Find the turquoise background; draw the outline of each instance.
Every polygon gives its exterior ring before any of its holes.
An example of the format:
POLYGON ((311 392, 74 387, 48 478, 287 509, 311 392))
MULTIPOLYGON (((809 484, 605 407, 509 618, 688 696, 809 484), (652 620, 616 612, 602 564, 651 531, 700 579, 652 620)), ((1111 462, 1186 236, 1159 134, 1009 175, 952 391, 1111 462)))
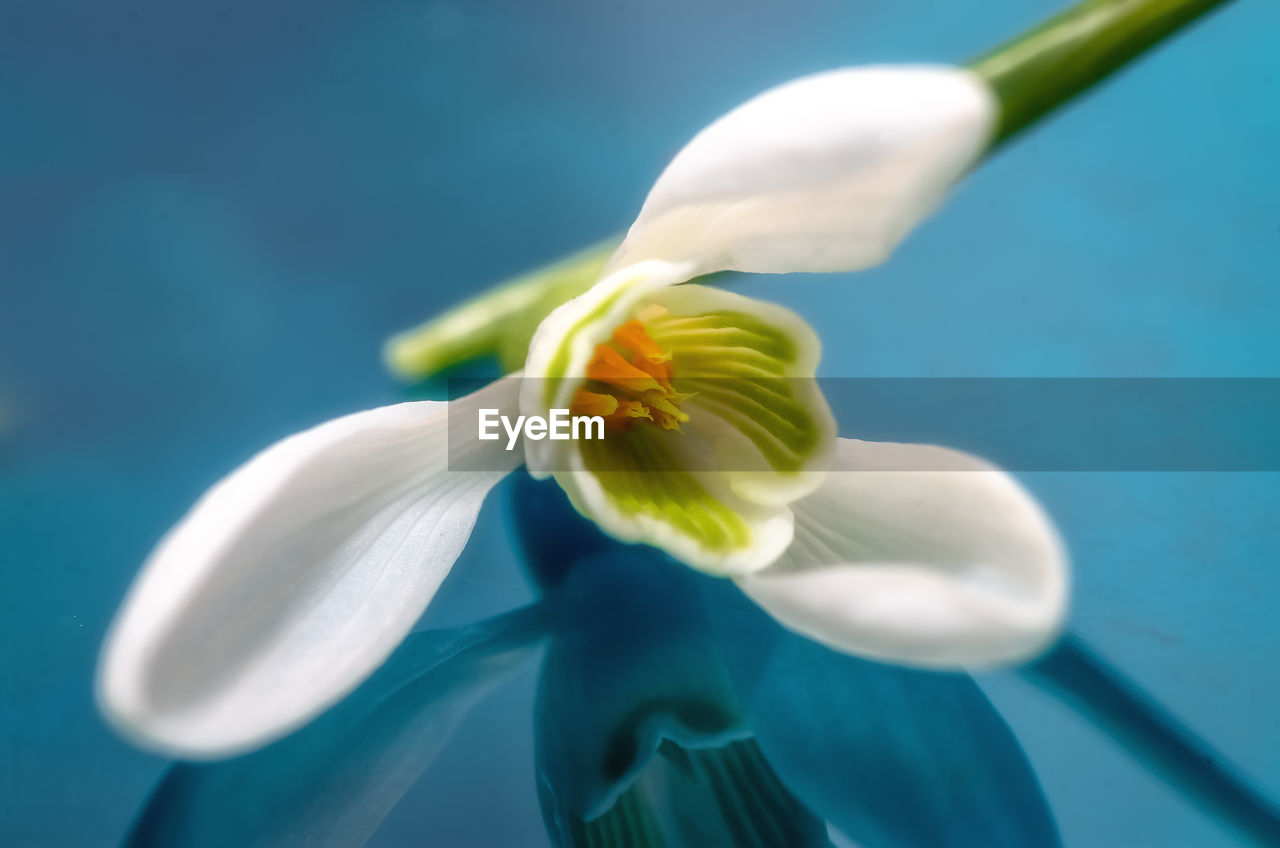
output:
MULTIPOLYGON (((961 6, 912 0, 763 2, 228 2, 5 0, 0 5, 0 781, 0 845, 51 848, 117 844, 166 764, 113 737, 94 712, 89 684, 102 633, 146 551, 208 484, 268 442, 326 418, 404 397, 378 361, 382 339, 492 283, 626 227, 664 162, 706 121, 772 83, 834 66, 882 61, 961 62, 1058 8, 1042 0, 998 0, 961 6)), ((855 275, 750 279, 740 290, 786 304, 809 319, 827 343, 822 372, 829 376, 1280 376, 1280 51, 1280 7, 1263 0, 1239 0, 998 154, 882 267, 855 275)), ((1076 564, 1072 628, 1270 791, 1280 793, 1278 475, 1261 473, 1035 474, 1022 476, 1060 524, 1076 564)), ((1079 717, 1011 673, 980 678, 1031 760, 1067 846, 1209 846, 1238 844, 1079 717)), ((530 712, 537 669, 531 665, 475 710, 369 844, 546 845, 535 794, 530 712)), ((500 612, 533 598, 495 501, 423 623, 443 627, 500 612)))

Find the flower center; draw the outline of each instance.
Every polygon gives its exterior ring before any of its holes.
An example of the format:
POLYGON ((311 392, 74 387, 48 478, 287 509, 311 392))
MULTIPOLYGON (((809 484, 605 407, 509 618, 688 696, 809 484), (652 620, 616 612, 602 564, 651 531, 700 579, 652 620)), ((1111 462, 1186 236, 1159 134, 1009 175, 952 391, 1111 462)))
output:
POLYGON ((681 424, 690 417, 680 409, 680 402, 689 396, 675 391, 670 383, 673 375, 672 355, 661 347, 648 333, 643 320, 635 319, 618 326, 613 332, 609 342, 597 345, 594 354, 587 367, 586 381, 576 393, 571 403, 572 415, 603 416, 607 430, 625 430, 642 421, 666 430, 679 430, 681 424))

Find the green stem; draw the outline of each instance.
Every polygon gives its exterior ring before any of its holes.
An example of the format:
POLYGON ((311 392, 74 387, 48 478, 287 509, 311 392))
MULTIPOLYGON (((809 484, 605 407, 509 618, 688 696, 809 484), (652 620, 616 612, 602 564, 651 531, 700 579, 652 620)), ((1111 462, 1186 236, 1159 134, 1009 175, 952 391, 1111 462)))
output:
POLYGON ((621 239, 606 241, 496 287, 416 327, 392 337, 384 346, 384 358, 389 368, 401 377, 415 379, 427 376, 463 362, 496 354, 508 370, 520 367, 524 357, 508 355, 508 351, 522 352, 527 348, 534 330, 544 317, 559 305, 592 286, 621 239))
POLYGON ((1136 57, 1228 0, 1086 0, 970 62, 969 66, 992 86, 1002 106, 1001 121, 987 154, 1057 108, 1098 83, 1136 57))

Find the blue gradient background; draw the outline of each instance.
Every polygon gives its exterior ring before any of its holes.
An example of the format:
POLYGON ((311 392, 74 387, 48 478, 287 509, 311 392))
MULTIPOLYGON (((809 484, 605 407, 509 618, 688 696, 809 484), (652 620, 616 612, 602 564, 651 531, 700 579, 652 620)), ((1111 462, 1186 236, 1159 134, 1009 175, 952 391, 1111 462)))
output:
MULTIPOLYGON (((5 0, 0 5, 0 685, 0 845, 51 848, 115 844, 164 765, 113 737, 94 713, 90 685, 99 640, 133 573, 155 540, 211 481, 270 441, 328 417, 400 398, 378 361, 382 339, 486 285, 625 227, 666 159, 704 122, 762 88, 809 71, 873 61, 962 61, 1055 10, 1052 0, 992 0, 963 7, 920 0, 644 2, 241 2, 5 0)), ((986 163, 886 266, 850 277, 752 279, 741 288, 802 312, 828 341, 823 373, 833 376, 1280 376, 1280 52, 1280 7, 1263 0, 1239 0, 986 163)), ((1060 525, 1076 559, 1074 628, 1271 791, 1280 792, 1277 474, 1025 474, 1060 525)), ((1025 746, 1070 846, 1231 846, 1227 833, 1156 781, 1080 718, 1008 674, 981 679, 1025 746)), ((545 845, 535 798, 529 717, 534 667, 477 709, 370 844, 545 845)), ((426 618, 440 626, 498 612, 531 598, 495 502, 426 618)))

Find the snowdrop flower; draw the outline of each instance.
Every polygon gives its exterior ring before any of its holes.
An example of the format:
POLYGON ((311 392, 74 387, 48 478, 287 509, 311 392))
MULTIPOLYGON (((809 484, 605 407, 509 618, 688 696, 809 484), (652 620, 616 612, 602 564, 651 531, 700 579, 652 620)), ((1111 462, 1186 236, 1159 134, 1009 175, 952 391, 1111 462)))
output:
POLYGON ((410 632, 465 544, 486 493, 524 458, 497 441, 447 439, 449 420, 475 422, 480 408, 514 409, 528 414, 562 406, 602 416, 613 436, 598 442, 528 442, 531 471, 556 477, 578 509, 616 537, 655 545, 696 568, 733 577, 745 593, 789 628, 847 652, 929 667, 1016 661, 1042 648, 1058 631, 1066 599, 1065 558, 1056 534, 1036 503, 1007 475, 964 455, 938 448, 837 440, 825 402, 810 379, 818 362, 818 341, 801 319, 777 307, 683 281, 722 269, 775 272, 855 269, 882 260, 980 155, 995 126, 997 107, 985 83, 967 71, 935 67, 875 67, 823 73, 781 86, 735 109, 695 137, 660 177, 601 283, 547 317, 530 348, 524 380, 509 376, 459 401, 406 403, 342 417, 272 445, 212 488, 161 542, 142 570, 107 639, 97 685, 103 710, 121 730, 145 745, 189 757, 217 757, 252 748, 303 724, 365 679, 410 632))

